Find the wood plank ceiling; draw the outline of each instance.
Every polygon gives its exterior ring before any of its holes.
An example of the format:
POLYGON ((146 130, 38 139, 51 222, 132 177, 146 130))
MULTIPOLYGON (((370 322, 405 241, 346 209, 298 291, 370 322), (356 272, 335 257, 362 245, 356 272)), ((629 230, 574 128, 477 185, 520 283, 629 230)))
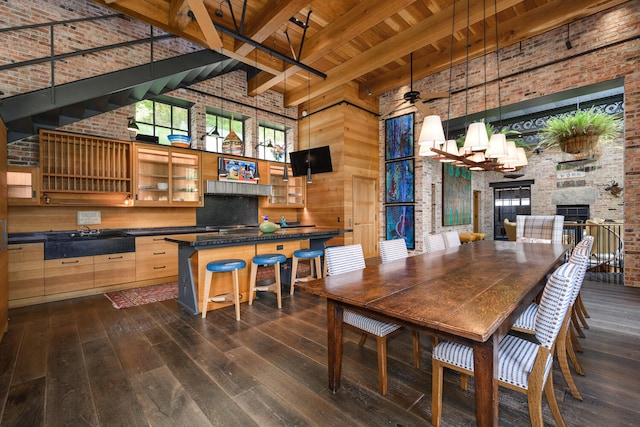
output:
MULTIPOLYGON (((286 74, 286 104, 292 107, 351 81, 358 83, 361 96, 366 96, 367 90, 379 94, 409 83, 412 56, 413 79, 418 80, 449 67, 451 58, 452 26, 454 35, 453 65, 466 61, 467 28, 470 59, 496 50, 496 9, 499 46, 505 47, 623 3, 628 0, 458 0, 428 0, 117 0, 91 0, 97 3, 208 48, 220 50, 224 54, 258 68, 262 71, 250 81, 249 91, 251 95, 270 89, 282 92, 284 75, 286 74), (325 74, 325 78, 283 60, 273 53, 296 59, 303 64, 325 74), (242 37, 261 44, 267 52, 242 41, 242 37), (233 37, 230 33, 240 34, 240 38, 233 37), (303 29, 308 17, 308 29, 303 29), (455 18, 451 20, 455 6, 455 18)), ((427 98, 430 94, 421 94, 421 100, 427 98)))

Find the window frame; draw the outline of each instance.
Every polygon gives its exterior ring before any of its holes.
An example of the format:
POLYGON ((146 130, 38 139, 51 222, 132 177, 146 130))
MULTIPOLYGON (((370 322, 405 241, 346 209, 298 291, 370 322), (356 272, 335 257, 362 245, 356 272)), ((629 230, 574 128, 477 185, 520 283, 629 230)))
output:
POLYGON ((139 128, 139 133, 158 137, 158 143, 162 145, 171 145, 166 136, 172 134, 191 136, 191 108, 194 104, 189 102, 167 97, 158 98, 143 100, 136 103, 134 118, 139 128), (169 106, 169 123, 158 123, 158 108, 162 108, 162 106, 169 106), (151 122, 147 121, 147 117, 141 116, 139 106, 150 104, 151 122), (177 117, 186 114, 186 118, 177 117))

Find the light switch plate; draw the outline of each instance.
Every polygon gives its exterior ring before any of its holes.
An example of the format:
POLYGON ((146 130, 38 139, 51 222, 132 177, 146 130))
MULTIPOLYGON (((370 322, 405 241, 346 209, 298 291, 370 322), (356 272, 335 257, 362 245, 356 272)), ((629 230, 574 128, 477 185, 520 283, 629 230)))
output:
POLYGON ((77 225, 97 225, 101 224, 101 211, 77 211, 77 225))

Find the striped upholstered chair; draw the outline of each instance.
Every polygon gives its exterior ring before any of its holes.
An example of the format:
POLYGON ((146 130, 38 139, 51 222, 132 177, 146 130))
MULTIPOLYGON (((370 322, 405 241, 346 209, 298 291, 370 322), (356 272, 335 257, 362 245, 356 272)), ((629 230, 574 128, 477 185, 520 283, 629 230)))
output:
MULTIPOLYGON (((552 370, 554 347, 573 294, 573 289, 579 275, 579 267, 571 263, 564 263, 550 276, 543 292, 535 322, 535 331, 536 343, 514 336, 508 335, 499 343, 498 364, 497 368, 499 385, 526 394, 528 398, 530 420, 532 427, 543 427, 544 423, 542 416, 542 396, 543 390, 557 426, 566 427, 557 402, 553 385, 552 370)), ((434 348, 432 358, 432 424, 437 427, 441 424, 443 381, 443 371, 444 367, 469 375, 473 375, 473 351, 471 347, 454 342, 442 341, 434 348)))
POLYGON ((516 215, 516 240, 519 241, 541 243, 562 243, 562 237, 564 222, 564 216, 561 215, 547 216, 516 215))
POLYGON ((424 238, 425 242, 425 252, 431 252, 446 249, 446 244, 444 238, 442 234, 436 234, 430 235, 426 234, 424 238))
MULTIPOLYGON (((379 391, 381 395, 385 395, 387 391, 387 371, 386 346, 388 337, 401 329, 400 325, 389 323, 346 309, 343 312, 343 323, 353 328, 362 334, 359 342, 359 346, 363 346, 368 335, 375 337, 377 342, 378 363, 379 391)), ((337 246, 325 248, 325 262, 327 263, 329 276, 360 270, 365 268, 365 262, 361 244, 354 245, 337 246)), ((416 344, 414 340, 414 355, 420 350, 415 348, 416 344)), ((414 358, 414 365, 417 363, 414 358)))
POLYGON ((458 231, 448 231, 442 233, 447 248, 456 247, 461 245, 461 242, 458 231))
MULTIPOLYGON (((592 239, 588 236, 581 241, 585 243, 575 247, 568 262, 574 264, 578 267, 578 274, 569 306, 556 343, 556 353, 562 374, 570 389, 571 394, 577 399, 582 400, 582 396, 575 383, 568 365, 568 355, 571 360, 577 372, 583 376, 584 372, 578 361, 571 340, 571 328, 573 308, 578 294, 579 294, 589 263, 592 239)), ((532 303, 513 324, 512 329, 520 332, 535 335, 535 321, 539 308, 538 304, 532 303)))
POLYGON ((379 245, 381 258, 383 263, 391 262, 396 260, 403 259, 408 257, 408 251, 406 245, 405 239, 395 239, 393 240, 389 240, 381 241, 379 245))

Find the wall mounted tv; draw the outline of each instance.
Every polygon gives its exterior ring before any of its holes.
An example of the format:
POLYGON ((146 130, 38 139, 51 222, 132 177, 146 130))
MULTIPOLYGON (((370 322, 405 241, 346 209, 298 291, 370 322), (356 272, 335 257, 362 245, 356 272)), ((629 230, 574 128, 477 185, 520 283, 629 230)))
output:
POLYGON ((332 164, 329 146, 323 146, 310 149, 311 150, 303 150, 290 153, 290 158, 293 176, 305 176, 307 173, 308 165, 308 161, 310 161, 312 174, 317 174, 321 173, 332 172, 332 164))

